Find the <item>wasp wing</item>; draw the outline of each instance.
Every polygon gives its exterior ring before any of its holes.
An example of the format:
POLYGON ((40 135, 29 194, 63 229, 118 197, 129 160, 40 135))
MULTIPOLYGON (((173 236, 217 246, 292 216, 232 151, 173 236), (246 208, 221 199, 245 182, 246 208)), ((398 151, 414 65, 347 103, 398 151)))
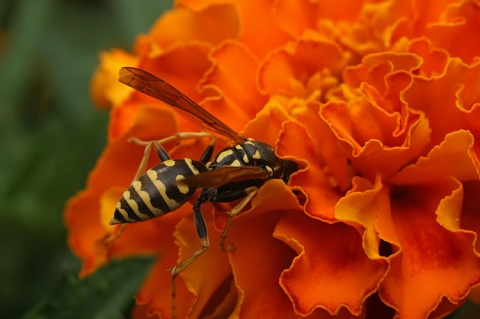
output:
POLYGON ((224 166, 212 170, 200 173, 196 175, 188 176, 178 181, 179 185, 184 185, 202 187, 219 187, 231 183, 241 182, 243 181, 255 179, 267 179, 272 176, 262 168, 257 166, 243 166, 239 167, 235 166, 224 166))
POLYGON ((236 143, 243 143, 246 139, 237 133, 217 118, 208 112, 180 91, 165 81, 143 70, 132 67, 122 67, 119 72, 119 81, 143 93, 160 100, 182 111, 188 116, 193 118, 203 127, 209 130, 229 138, 236 143))

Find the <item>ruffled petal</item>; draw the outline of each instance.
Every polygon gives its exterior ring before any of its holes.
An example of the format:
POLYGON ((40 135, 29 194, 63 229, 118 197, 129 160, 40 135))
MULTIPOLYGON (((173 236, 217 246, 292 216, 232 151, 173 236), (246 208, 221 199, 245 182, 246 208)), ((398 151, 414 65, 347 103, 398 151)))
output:
MULTIPOLYGON (((180 0, 175 10, 170 11, 163 15, 151 29, 148 35, 143 36, 137 44, 137 51, 144 51, 138 46, 145 46, 145 42, 149 42, 160 48, 167 48, 171 46, 175 46, 180 42, 203 42, 210 45, 216 45, 227 39, 235 39, 239 37, 241 23, 238 10, 235 5, 227 2, 221 3, 212 1, 201 6, 193 6, 187 3, 182 4, 180 0)), ((148 50, 152 50, 150 46, 148 50)))
POLYGON ((379 215, 377 227, 381 238, 399 248, 398 252, 391 256, 391 268, 380 289, 380 297, 387 304, 393 307, 405 318, 426 318, 429 313, 436 309, 441 301, 456 305, 464 299, 472 286, 480 283, 480 258, 472 250, 474 240, 476 236, 471 232, 458 229, 458 219, 452 217, 459 214, 462 193, 460 184, 452 178, 441 178, 433 184, 425 184, 416 186, 404 187, 397 186, 391 189, 391 213, 379 215))
MULTIPOLYGON (((391 31, 391 38, 390 43, 397 44, 403 42, 407 39, 416 39, 426 34, 426 28, 438 22, 447 8, 452 5, 455 1, 450 0, 428 1, 417 0, 408 2, 396 0, 391 3, 403 4, 404 8, 401 13, 400 18, 390 25, 391 31)), ((392 14, 398 15, 398 10, 392 14)))
POLYGON ((479 59, 480 51, 480 36, 478 32, 480 28, 480 21, 478 17, 480 16, 480 5, 474 1, 460 1, 455 4, 450 6, 443 14, 442 20, 427 27, 426 33, 435 46, 446 49, 452 56, 459 57, 468 64, 479 59), (461 37, 457 36, 461 33, 461 37))
POLYGON ((108 131, 108 141, 111 143, 120 138, 134 125, 136 115, 139 111, 140 107, 139 103, 127 101, 120 106, 111 110, 108 131))
POLYGON ((282 181, 274 180, 268 182, 261 188, 251 204, 251 209, 243 213, 234 219, 227 240, 235 245, 236 251, 228 254, 232 266, 239 295, 236 309, 234 313, 241 318, 296 318, 290 301, 279 285, 279 280, 281 272, 290 265, 294 257, 294 252, 287 246, 273 237, 274 230, 277 223, 287 213, 302 214, 301 208, 292 192, 288 189, 282 181), (261 294, 257 293, 261 286, 261 294))
POLYGON ((363 250, 361 237, 355 229, 342 223, 330 224, 314 220, 302 214, 289 213, 286 217, 281 220, 275 230, 275 234, 293 248, 298 254, 290 268, 282 273, 281 284, 294 305, 295 312, 303 316, 308 315, 318 308, 325 309, 329 315, 339 314, 342 319, 360 315, 362 311, 362 305, 367 296, 374 292, 378 283, 378 276, 383 277, 384 266, 379 265, 367 258, 363 250), (349 312, 341 311, 342 307, 346 308, 349 312))
POLYGON ((334 221, 334 207, 341 195, 332 186, 331 180, 319 163, 321 163, 321 158, 310 137, 303 126, 295 122, 286 122, 283 127, 282 137, 278 145, 279 149, 282 149, 282 154, 288 154, 301 161, 306 163, 306 167, 291 177, 289 185, 302 191, 306 195, 305 212, 312 217, 327 221, 334 221))
POLYGON ((226 124, 236 131, 240 131, 250 119, 254 118, 267 101, 266 97, 260 94, 256 84, 256 71, 258 66, 258 62, 255 57, 245 45, 239 42, 228 41, 223 43, 212 52, 210 58, 215 62, 207 74, 203 82, 202 89, 212 89, 218 91, 219 96, 205 101, 202 105, 208 111, 225 120, 226 124))
POLYGON ((359 88, 362 83, 367 83, 372 87, 387 101, 391 103, 396 102, 394 105, 380 105, 387 111, 399 111, 401 106, 398 95, 410 82, 411 77, 409 74, 419 69, 422 65, 422 61, 420 57, 413 54, 403 53, 395 53, 381 52, 383 53, 371 54, 363 58, 362 63, 355 66, 348 67, 345 71, 344 76, 345 83, 352 88, 359 88))
MULTIPOLYGON (((392 113, 391 117, 384 113, 379 112, 376 106, 367 102, 357 105, 353 108, 343 103, 330 103, 321 108, 321 113, 333 128, 339 140, 346 142, 344 147, 351 154, 350 158, 356 169, 364 175, 373 180, 379 171, 386 176, 390 176, 421 153, 429 141, 430 130, 427 119, 420 114, 413 114, 408 118, 407 131, 400 137, 392 140, 383 129, 387 130, 386 123, 394 124, 396 115, 392 113), (376 116, 382 114, 383 122, 377 120, 376 116), (375 130, 378 134, 376 138, 372 134, 375 130), (385 145, 389 142, 393 142, 389 145, 385 145)), ((397 128, 390 126, 390 134, 397 128)))
POLYGON ((338 84, 341 71, 346 65, 349 55, 341 51, 339 46, 332 42, 328 42, 317 39, 312 39, 304 38, 294 45, 290 44, 275 51, 264 60, 259 71, 259 78, 260 88, 263 93, 273 95, 277 94, 308 99, 310 98, 319 99, 324 99, 321 95, 326 94, 330 89, 338 84), (314 82, 316 76, 320 78, 314 82))
POLYGON ((480 78, 480 64, 469 66, 456 59, 450 59, 447 66, 442 74, 433 78, 415 77, 411 86, 404 92, 403 97, 409 108, 422 111, 429 120, 429 124, 432 129, 431 139, 427 149, 440 143, 448 133, 461 129, 467 129, 471 131, 475 137, 480 135, 480 102, 480 92, 479 88, 480 78))
POLYGON ((272 100, 264 106, 254 119, 249 122, 245 127, 243 134, 252 138, 274 146, 277 142, 279 138, 279 133, 282 129, 282 124, 291 118, 289 116, 277 101, 272 100))
MULTIPOLYGON (((331 187, 337 187, 341 190, 344 191, 350 188, 353 171, 348 162, 348 156, 343 149, 339 147, 338 139, 332 131, 328 123, 320 114, 320 104, 316 102, 312 102, 298 101, 290 112, 295 121, 305 128, 308 135, 314 145, 313 155, 315 158, 312 163, 321 163, 323 172, 327 177, 331 187)), ((282 148, 298 147, 294 140, 296 132, 289 136, 290 140, 278 145, 278 154, 288 154, 294 150, 282 153, 282 148)))
POLYGON ((68 243, 70 248, 82 261, 82 268, 80 272, 80 276, 84 276, 94 271, 107 262, 106 252, 95 248, 97 246, 97 240, 101 239, 105 234, 105 230, 101 222, 94 222, 99 219, 99 213, 98 194, 90 189, 81 192, 68 201, 66 209, 65 222, 69 230, 68 243))
MULTIPOLYGON (((480 181, 476 180, 471 182, 463 183, 464 194, 463 195, 462 212, 461 216, 457 216, 460 222, 459 228, 462 229, 469 230, 475 233, 478 240, 478 235, 480 231, 480 216, 477 211, 480 211, 480 203, 478 200, 478 194, 480 194, 480 181)), ((476 254, 480 257, 480 242, 476 239, 474 249, 476 254)))
POLYGON ((261 59, 270 51, 272 46, 278 46, 291 39, 277 24, 271 8, 273 1, 258 1, 252 0, 234 1, 233 4, 229 1, 225 1, 211 0, 207 1, 187 0, 182 0, 177 2, 177 6, 181 7, 184 6, 197 10, 207 7, 214 4, 221 5, 225 3, 236 8, 236 12, 239 16, 240 20, 240 29, 239 40, 247 45, 257 57, 261 59), (268 42, 264 40, 268 38, 268 42))
POLYGON ((115 49, 108 52, 103 52, 99 55, 100 61, 100 65, 96 70, 92 77, 90 85, 92 98, 95 104, 100 107, 115 106, 120 104, 128 98, 130 90, 124 85, 118 82, 118 70, 124 66, 135 66, 138 62, 138 58, 122 50, 115 49))
POLYGON ((469 131, 462 130, 448 134, 443 142, 432 150, 426 157, 420 157, 416 163, 406 167, 391 179, 396 184, 402 185, 409 184, 415 184, 435 181, 441 176, 452 176, 461 181, 467 181, 478 180, 480 177, 480 162, 474 151, 474 139, 472 135, 469 131))
POLYGON ((352 189, 341 199, 338 202, 335 209, 335 216, 340 220, 356 228, 362 235, 365 254, 377 265, 378 273, 376 277, 377 283, 384 276, 387 269, 387 263, 380 250, 381 239, 379 238, 375 223, 378 215, 388 213, 388 209, 389 195, 382 183, 378 175, 373 185, 368 179, 356 177, 353 181, 352 189))
POLYGON ((296 38, 301 36, 307 30, 316 30, 319 21, 326 20, 339 22, 340 21, 347 21, 351 22, 355 21, 358 17, 359 12, 364 5, 362 1, 351 1, 347 0, 338 2, 324 1, 304 1, 300 2, 283 0, 277 1, 275 9, 276 18, 283 29, 296 38))
POLYGON ((421 39, 416 39, 410 42, 408 49, 408 51, 413 53, 423 59, 423 62, 420 67, 419 71, 421 76, 430 78, 442 74, 445 67, 447 63, 449 57, 447 52, 443 50, 433 47, 429 41, 425 38, 419 38, 421 39))
POLYGON ((242 31, 239 39, 246 44, 259 59, 262 59, 271 51, 272 47, 279 47, 291 39, 291 37, 280 28, 275 19, 272 8, 273 1, 244 0, 235 2, 239 6, 242 19, 242 31), (268 42, 264 40, 268 38, 268 42))
MULTIPOLYGON (((151 270, 140 289, 136 295, 137 308, 144 308, 145 317, 139 316, 139 319, 156 315, 160 318, 171 318, 172 309, 171 307, 172 299, 171 295, 172 283, 172 278, 170 269, 176 265, 178 257, 178 247, 174 244, 173 229, 161 229, 160 231, 169 234, 167 249, 162 254, 157 262, 151 270)), ((193 301, 193 296, 187 289, 183 281, 178 277, 176 282, 177 302, 177 312, 180 317, 186 317, 190 306, 193 301)), ((186 212, 176 217, 179 217, 185 214, 188 209, 191 213, 191 208, 186 207, 180 209, 186 212)), ((157 241, 161 239, 151 238, 152 241, 157 241)))

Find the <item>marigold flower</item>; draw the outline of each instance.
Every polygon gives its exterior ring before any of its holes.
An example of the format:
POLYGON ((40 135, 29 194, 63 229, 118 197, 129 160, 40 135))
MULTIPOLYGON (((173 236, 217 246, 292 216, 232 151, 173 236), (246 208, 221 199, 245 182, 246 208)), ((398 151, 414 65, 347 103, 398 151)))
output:
MULTIPOLYGON (((101 63, 92 80, 92 94, 99 105, 111 105, 108 144, 89 178, 86 189, 69 202, 66 212, 70 247, 83 262, 82 276, 94 271, 110 259, 143 254, 158 254, 159 260, 138 293, 134 318, 170 318, 170 273, 164 270, 192 255, 199 247, 189 206, 147 222, 128 225, 121 237, 106 250, 99 243, 114 230, 108 224, 118 199, 131 182, 144 151, 140 147, 125 142, 132 137, 153 141, 180 132, 199 131, 195 124, 162 103, 117 83, 116 75, 120 66, 136 66, 163 78, 241 134, 274 145, 278 156, 296 161, 301 167, 286 186, 281 180, 270 180, 261 188, 247 209, 234 219, 228 237, 237 251, 224 253, 218 248, 228 206, 207 204, 204 208, 212 248, 180 275, 177 300, 179 317, 302 318, 357 318, 441 318, 453 311, 469 298, 480 300, 480 245, 477 238, 480 227, 480 145, 480 3, 471 0, 417 1, 388 0, 380 1, 267 1, 177 0, 174 9, 164 14, 146 35, 139 36, 133 55, 116 49, 101 55, 101 63)), ((206 144, 201 140, 167 146, 173 158, 198 158, 206 144)))

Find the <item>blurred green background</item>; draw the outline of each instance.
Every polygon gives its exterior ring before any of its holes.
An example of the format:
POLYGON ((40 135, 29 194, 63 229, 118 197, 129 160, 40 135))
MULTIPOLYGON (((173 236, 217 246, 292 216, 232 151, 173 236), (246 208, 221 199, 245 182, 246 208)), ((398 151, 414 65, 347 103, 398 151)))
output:
MULTIPOLYGON (((94 108, 89 95, 89 80, 98 63, 97 55, 100 51, 118 47, 130 50, 137 34, 146 32, 163 10, 171 7, 171 0, 0 0, 0 258, 0 318, 115 318, 128 317, 131 295, 141 278, 127 283, 125 272, 132 271, 129 267, 107 271, 114 277, 93 280, 89 287, 98 293, 97 284, 110 280, 116 284, 105 290, 102 298, 84 297, 93 291, 83 287, 72 289, 80 263, 72 256, 65 243, 66 233, 63 223, 63 211, 66 200, 84 187, 86 178, 105 144, 108 112, 94 108), (130 284, 130 289, 124 293, 128 301, 122 314, 93 310, 95 314, 78 313, 67 308, 70 302, 72 309, 94 307, 92 300, 96 299, 97 307, 118 305, 106 297, 130 284), (83 300, 79 305, 69 299, 83 300), (69 295, 68 290, 78 290, 73 294, 69 295), (63 313, 56 308, 63 308, 63 313)), ((468 304, 454 314, 451 318, 474 318, 480 307, 468 304)), ((140 261, 133 272, 149 265, 140 261)))
POLYGON ((163 10, 171 7, 171 0, 0 0, 0 229, 0 318, 19 318, 55 288, 63 271, 75 275, 80 264, 70 253, 65 243, 66 233, 63 223, 63 211, 66 200, 84 187, 88 173, 94 165, 105 143, 108 112, 94 108, 89 93, 89 81, 98 63, 98 52, 116 47, 130 50, 138 33, 146 32, 163 10))

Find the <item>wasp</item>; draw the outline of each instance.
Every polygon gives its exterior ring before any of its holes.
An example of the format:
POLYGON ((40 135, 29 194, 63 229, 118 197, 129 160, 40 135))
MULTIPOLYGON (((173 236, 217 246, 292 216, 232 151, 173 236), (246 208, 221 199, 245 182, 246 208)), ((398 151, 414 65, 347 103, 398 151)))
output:
POLYGON ((298 170, 298 166, 295 162, 277 157, 274 148, 267 144, 240 135, 167 82, 141 69, 130 67, 122 67, 119 72, 119 81, 141 92, 168 104, 197 121, 202 128, 215 134, 203 132, 181 133, 164 139, 153 141, 144 141, 134 138, 130 141, 145 147, 145 151, 133 182, 118 202, 110 225, 122 224, 123 228, 106 241, 111 241, 118 237, 126 224, 138 222, 161 216, 177 209, 193 197, 197 189, 202 189, 193 205, 194 224, 202 246, 190 257, 176 265, 171 271, 172 277, 172 317, 176 318, 176 277, 206 251, 210 248, 208 233, 201 208, 206 202, 229 202, 240 200, 227 214, 227 221, 221 237, 220 245, 223 251, 235 249, 233 245, 225 246, 226 236, 232 220, 252 199, 257 193, 259 188, 269 179, 281 179, 287 184, 291 174, 298 170), (174 140, 192 139, 210 137, 210 142, 198 161, 191 159, 171 159, 162 145, 174 140), (216 134, 232 140, 232 145, 223 149, 211 160, 217 140, 216 134), (156 151, 161 163, 147 170, 146 167, 152 148, 156 151))

